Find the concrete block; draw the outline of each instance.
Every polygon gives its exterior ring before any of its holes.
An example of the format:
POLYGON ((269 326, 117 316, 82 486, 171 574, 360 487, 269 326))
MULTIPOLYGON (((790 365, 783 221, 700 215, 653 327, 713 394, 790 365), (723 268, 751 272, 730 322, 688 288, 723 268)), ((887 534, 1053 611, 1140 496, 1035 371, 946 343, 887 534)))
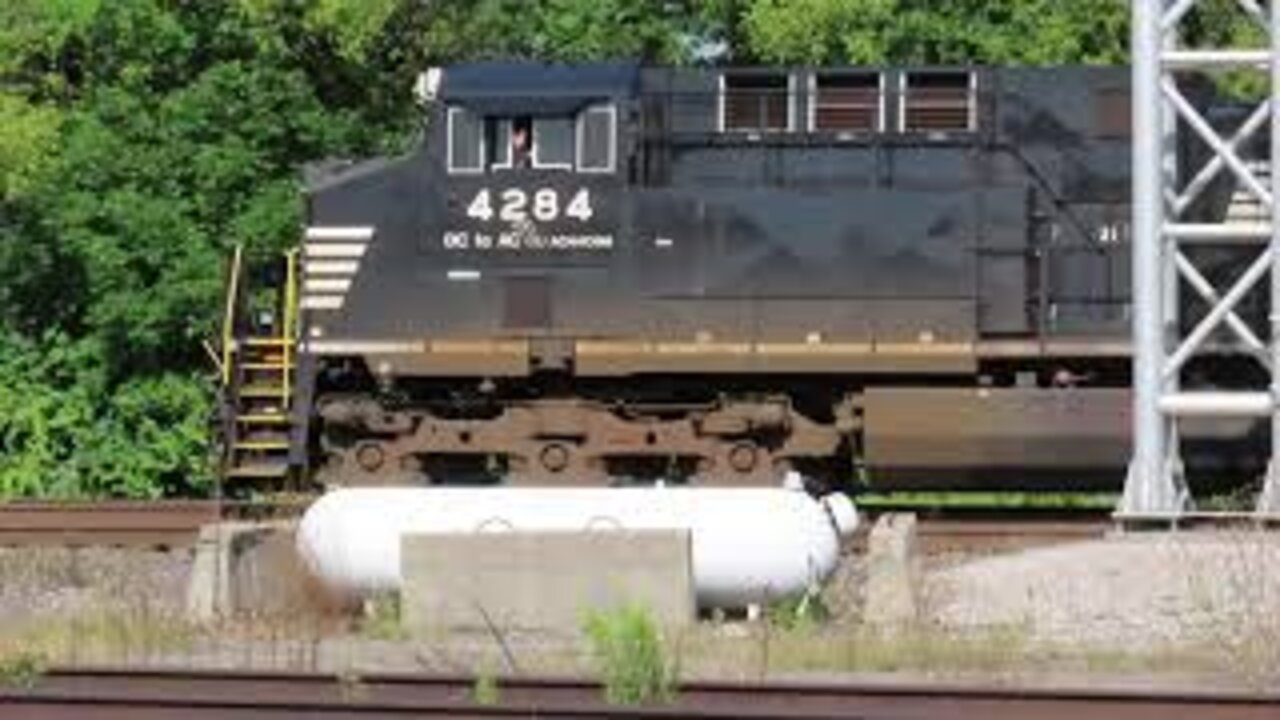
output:
POLYGON ((687 531, 580 532, 516 532, 452 534, 412 534, 404 536, 401 547, 402 578, 401 613, 405 628, 415 637, 429 638, 440 632, 486 630, 490 622, 501 631, 526 631, 578 634, 588 612, 634 602, 649 608, 658 624, 668 627, 690 623, 695 617, 696 607, 692 576, 690 537, 687 531))
POLYGON ((916 557, 916 515, 907 513, 889 513, 881 516, 871 530, 867 546, 867 574, 863 618, 869 624, 902 626, 914 623, 919 616, 917 564, 916 557))
POLYGON ((207 525, 201 528, 194 550, 194 558, 187 591, 188 617, 193 620, 205 621, 237 614, 295 614, 302 609, 312 609, 318 602, 318 585, 310 576, 295 549, 292 523, 287 522, 228 522, 207 525))

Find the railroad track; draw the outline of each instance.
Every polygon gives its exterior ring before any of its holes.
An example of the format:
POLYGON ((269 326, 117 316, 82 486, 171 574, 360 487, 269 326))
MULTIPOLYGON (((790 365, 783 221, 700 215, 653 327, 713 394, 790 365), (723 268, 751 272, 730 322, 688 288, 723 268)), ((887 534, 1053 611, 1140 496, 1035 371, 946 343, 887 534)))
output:
MULTIPOLYGON (((24 502, 0 503, 0 546, 87 546, 182 547, 194 544, 203 525, 221 520, 278 518, 296 516, 305 508, 306 498, 287 501, 259 502, 196 500, 77 502, 24 502)), ((994 515, 958 514, 920 518, 919 533, 923 553, 1005 550, 1099 537, 1113 526, 1105 515, 1016 516, 1005 513, 994 515)))
MULTIPOLYGON (((1050 513, 1039 511, 1017 513, 1010 511, 975 511, 966 509, 957 511, 932 511, 919 513, 917 523, 917 550, 926 555, 1007 551, 1047 545, 1101 538, 1117 527, 1108 514, 1100 512, 1080 512, 1050 513)), ((862 531, 854 539, 854 552, 864 551, 870 530, 881 512, 872 512, 863 517, 862 531)))
POLYGON ((289 717, 364 718, 434 717, 502 718, 511 717, 576 718, 838 718, 938 720, 969 717, 987 720, 1160 720, 1185 717, 1205 720, 1273 720, 1280 715, 1280 695, 1037 690, 937 685, 776 683, 760 684, 699 682, 682 685, 675 698, 665 703, 626 707, 605 704, 600 684, 581 679, 505 678, 494 680, 485 703, 475 700, 476 679, 458 676, 396 675, 342 676, 312 674, 101 669, 48 672, 24 686, 0 685, 0 716, 52 720, 75 718, 79 720, 188 718, 192 720, 289 717))
MULTIPOLYGON (((951 510, 925 513, 918 520, 918 543, 923 554, 970 553, 1019 550, 1032 547, 1103 538, 1110 533, 1120 532, 1129 533, 1208 530, 1223 531, 1280 530, 1280 514, 1262 514, 1251 512, 1192 512, 1164 516, 1156 515, 1116 517, 1109 512, 1087 511, 1049 512, 1043 510, 1018 512, 1011 510, 993 511, 951 510)), ((864 525, 868 528, 874 521, 874 516, 864 525)))
MULTIPOLYGON (((91 546, 180 547, 195 544, 201 526, 221 520, 255 520, 298 516, 310 499, 300 498, 262 502, 193 500, 77 502, 26 502, 0 503, 0 546, 91 546)), ((1036 546, 1099 538, 1118 527, 1108 512, 1032 512, 959 510, 921 513, 917 530, 921 552, 928 554, 1018 550, 1036 546)), ((1280 517, 1238 513, 1200 513, 1168 518, 1145 518, 1125 523, 1129 528, 1280 527, 1280 517)), ((864 519, 863 528, 870 528, 878 513, 870 513, 864 519)), ((865 531, 855 541, 855 549, 860 549, 865 541, 865 531)))
POLYGON ((0 546, 88 546, 180 547, 194 544, 203 525, 226 519, 280 517, 298 513, 304 506, 299 503, 247 503, 210 500, 166 500, 156 501, 56 502, 16 502, 0 504, 0 546))
POLYGON ((1039 546, 1101 538, 1115 527, 1109 518, 1094 516, 1084 516, 1075 518, 982 519, 942 517, 921 520, 918 527, 918 536, 921 551, 926 554, 965 553, 988 551, 1009 551, 1039 546))

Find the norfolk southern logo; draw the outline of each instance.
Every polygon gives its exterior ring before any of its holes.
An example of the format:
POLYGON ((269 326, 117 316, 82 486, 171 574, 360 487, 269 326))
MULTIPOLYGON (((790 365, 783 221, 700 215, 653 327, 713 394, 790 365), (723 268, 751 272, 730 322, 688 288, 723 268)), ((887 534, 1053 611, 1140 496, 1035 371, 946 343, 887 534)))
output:
POLYGON ((533 248, 539 247, 542 241, 532 220, 525 218, 516 221, 511 224, 511 229, 510 233, 514 244, 521 246, 533 248))

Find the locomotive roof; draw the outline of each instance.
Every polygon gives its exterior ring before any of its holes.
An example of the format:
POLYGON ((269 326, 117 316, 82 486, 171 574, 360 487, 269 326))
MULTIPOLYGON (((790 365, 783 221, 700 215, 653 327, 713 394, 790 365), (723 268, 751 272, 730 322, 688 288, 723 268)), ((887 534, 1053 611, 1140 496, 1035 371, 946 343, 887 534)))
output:
POLYGON ((487 115, 562 115, 575 113, 586 105, 603 100, 634 95, 638 84, 641 66, 633 62, 614 62, 570 65, 515 61, 490 61, 447 67, 443 75, 439 98, 448 103, 461 105, 477 113, 487 115))

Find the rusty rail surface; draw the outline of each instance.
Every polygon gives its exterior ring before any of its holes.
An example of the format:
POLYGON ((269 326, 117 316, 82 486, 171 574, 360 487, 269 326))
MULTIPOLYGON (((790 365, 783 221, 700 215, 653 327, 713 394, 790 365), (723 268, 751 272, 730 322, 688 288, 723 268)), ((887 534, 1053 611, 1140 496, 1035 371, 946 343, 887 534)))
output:
POLYGON ((919 527, 919 540, 924 552, 930 554, 949 552, 1005 551, 1054 544, 1102 538, 1115 527, 1110 520, 1094 518, 1064 519, 1015 519, 985 520, 934 518, 921 521, 919 527))
MULTIPOLYGON (((107 545, 177 547, 194 545, 201 525, 222 520, 262 520, 298 517, 313 497, 301 496, 267 501, 189 500, 81 502, 22 502, 0 503, 0 546, 40 545, 59 546, 107 545)), ((921 551, 930 554, 1014 550, 1050 544, 1099 538, 1122 527, 1107 513, 1072 512, 1060 513, 1006 511, 990 513, 966 511, 921 514, 917 530, 921 551)), ((1258 516, 1254 514, 1202 513, 1180 516, 1176 519, 1144 518, 1123 523, 1124 529, 1256 528, 1275 529, 1280 527, 1280 516, 1258 516)), ((864 517, 863 530, 855 540, 854 551, 865 548, 866 533, 879 513, 873 512, 864 517)))
POLYGON ((245 503, 210 500, 166 500, 156 501, 56 502, 22 502, 0 503, 0 546, 89 546, 181 547, 195 544, 201 526, 224 519, 284 517, 300 513, 301 503, 245 503))
POLYGON ((1033 547, 1102 538, 1112 533, 1139 534, 1147 532, 1192 531, 1256 532, 1280 530, 1280 514, 1261 514, 1250 512, 1196 512, 1165 516, 1156 515, 1116 517, 1107 512, 1085 512, 1079 511, 1058 513, 1039 511, 1021 513, 1011 510, 997 513, 947 512, 919 517, 917 534, 920 548, 924 554, 967 553, 1020 550, 1033 547))
MULTIPOLYGON (((980 513, 965 511, 923 514, 917 518, 917 542, 920 552, 927 555, 954 553, 962 554, 1017 550, 1040 546, 1102 538, 1117 527, 1107 513, 1070 513, 1018 512, 980 513)), ((861 530, 854 540, 853 548, 856 553, 865 550, 868 535, 879 513, 869 513, 863 520, 861 530)))
POLYGON ((486 697, 476 698, 477 679, 471 677, 424 675, 331 675, 248 672, 141 671, 102 669, 48 672, 22 685, 0 685, 0 716, 47 719, 166 718, 260 718, 321 716, 331 718, 456 717, 487 718, 509 717, 602 718, 637 717, 690 718, 871 718, 928 720, 972 717, 987 720, 1077 720, 1082 717, 1110 720, 1151 720, 1188 717, 1206 720, 1272 720, 1280 715, 1280 695, 1043 690, 937 685, 777 683, 759 684, 702 682, 682 685, 676 697, 668 702, 623 708, 604 703, 601 685, 587 680, 516 677, 495 679, 486 697))
MULTIPOLYGON (((0 546, 89 546, 183 547, 195 544, 200 526, 221 520, 258 520, 297 517, 311 498, 304 497, 267 501, 190 500, 75 502, 20 501, 0 504, 0 546)), ((1051 519, 1009 516, 994 518, 947 517, 921 518, 920 537, 925 552, 1008 549, 1100 536, 1112 525, 1100 516, 1051 519)))

